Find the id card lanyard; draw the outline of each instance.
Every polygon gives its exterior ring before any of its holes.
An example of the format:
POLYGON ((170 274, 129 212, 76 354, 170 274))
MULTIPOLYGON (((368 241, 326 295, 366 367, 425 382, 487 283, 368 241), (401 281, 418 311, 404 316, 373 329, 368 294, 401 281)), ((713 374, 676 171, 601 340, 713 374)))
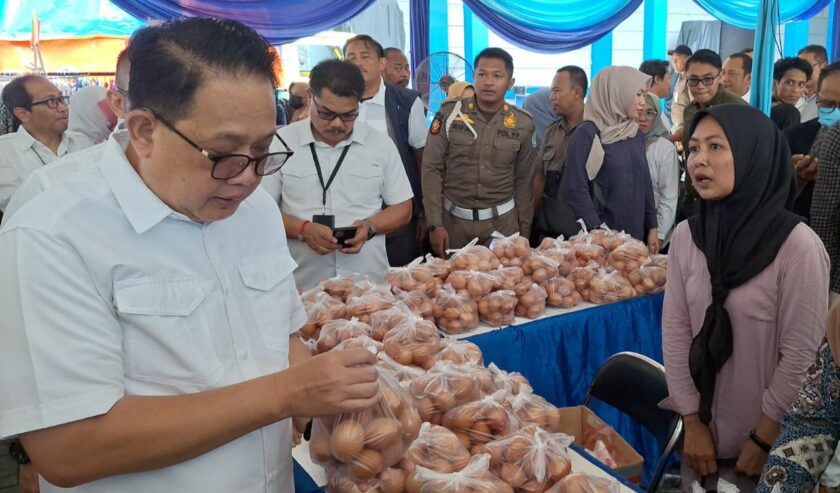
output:
POLYGON ((324 181, 323 174, 316 151, 314 143, 310 143, 309 145, 318 176, 322 189, 322 205, 324 214, 326 214, 326 203, 327 191, 333 182, 349 150, 350 145, 345 146, 333 170, 326 183, 324 181))

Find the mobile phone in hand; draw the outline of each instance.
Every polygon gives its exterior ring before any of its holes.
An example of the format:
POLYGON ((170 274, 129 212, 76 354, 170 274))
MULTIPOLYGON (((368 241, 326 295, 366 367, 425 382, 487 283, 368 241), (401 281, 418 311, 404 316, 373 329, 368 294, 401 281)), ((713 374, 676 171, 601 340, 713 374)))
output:
POLYGON ((339 244, 342 248, 346 248, 352 246, 347 243, 347 241, 355 237, 358 229, 355 225, 350 227, 346 227, 338 228, 333 229, 333 236, 337 239, 339 244))

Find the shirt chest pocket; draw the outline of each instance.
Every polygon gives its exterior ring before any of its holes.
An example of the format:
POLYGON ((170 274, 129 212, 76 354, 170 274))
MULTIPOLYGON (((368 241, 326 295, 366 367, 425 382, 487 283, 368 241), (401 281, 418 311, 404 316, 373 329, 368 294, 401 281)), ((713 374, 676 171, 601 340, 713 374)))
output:
POLYGON ((297 304, 293 273, 297 266, 290 255, 278 253, 262 257, 247 259, 239 266, 239 273, 246 288, 245 293, 246 299, 244 308, 252 317, 251 323, 255 326, 266 347, 272 350, 288 353, 288 339, 290 331, 296 329, 290 327, 294 310, 297 304))
MULTIPOLYGON (((355 163, 345 163, 339 173, 340 174, 347 172, 342 179, 345 189, 341 192, 348 197, 357 197, 354 202, 361 202, 365 203, 372 200, 377 203, 381 203, 382 187, 383 181, 383 169, 382 165, 378 163, 357 162, 355 163), (348 166, 345 172, 344 166, 348 166)), ((402 163, 400 162, 395 164, 402 167, 402 163)))
POLYGON ((553 144, 545 144, 540 155, 540 159, 541 159, 544 172, 549 170, 555 171, 557 170, 552 168, 552 163, 557 155, 556 148, 553 144))
POLYGON ((170 385, 183 391, 198 391, 206 389, 220 380, 223 374, 223 369, 215 349, 204 306, 205 294, 200 279, 143 278, 117 282, 114 286, 114 303, 125 328, 124 339, 128 375, 133 379, 170 385))
POLYGON ((321 188, 314 165, 311 161, 308 163, 295 163, 295 166, 286 169, 288 165, 284 166, 280 173, 282 173, 282 189, 281 194, 283 200, 290 204, 296 205, 307 204, 311 203, 313 193, 318 193, 318 200, 320 204, 320 192, 321 188))

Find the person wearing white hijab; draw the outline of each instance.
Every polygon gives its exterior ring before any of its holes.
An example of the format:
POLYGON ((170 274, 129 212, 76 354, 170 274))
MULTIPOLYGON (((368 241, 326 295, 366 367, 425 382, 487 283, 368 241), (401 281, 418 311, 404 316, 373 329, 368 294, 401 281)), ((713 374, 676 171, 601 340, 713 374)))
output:
POLYGON ((584 111, 584 120, 577 128, 569 145, 566 166, 561 183, 563 198, 577 217, 583 219, 588 229, 604 226, 617 230, 621 230, 646 243, 652 252, 658 252, 657 217, 650 173, 645 156, 645 138, 636 121, 646 106, 645 97, 650 84, 650 77, 631 67, 607 67, 596 75, 584 111))
POLYGON ((110 109, 107 104, 106 99, 107 90, 100 86, 89 86, 81 89, 71 96, 69 102, 69 109, 70 113, 68 131, 79 133, 90 139, 92 146, 106 141, 116 122, 112 123, 109 117, 110 109))

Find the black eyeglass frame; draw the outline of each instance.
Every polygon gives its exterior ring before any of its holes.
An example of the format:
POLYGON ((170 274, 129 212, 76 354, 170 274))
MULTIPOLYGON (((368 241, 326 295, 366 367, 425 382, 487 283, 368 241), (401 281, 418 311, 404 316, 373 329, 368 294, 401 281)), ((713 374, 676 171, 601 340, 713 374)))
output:
POLYGON ((313 96, 312 101, 320 118, 326 121, 333 121, 338 118, 345 123, 349 123, 355 121, 358 117, 360 113, 358 109, 345 113, 336 113, 333 111, 326 108, 317 102, 317 101, 313 96))
POLYGON ((713 77, 693 78, 686 78, 686 84, 690 87, 697 87, 702 83, 704 87, 710 87, 714 82, 722 73, 721 71, 713 77))
POLYGON ((211 177, 218 180, 227 180, 232 179, 238 176, 248 168, 251 164, 255 164, 255 173, 259 176, 267 176, 277 172, 285 165, 288 160, 294 153, 283 139, 275 132, 275 136, 282 144, 286 150, 284 151, 272 152, 256 157, 252 157, 249 155, 236 153, 228 154, 215 154, 208 151, 190 139, 176 128, 172 123, 155 111, 150 109, 145 109, 150 113, 170 130, 212 162, 211 177), (246 160, 244 165, 234 175, 222 177, 216 176, 216 172, 219 162, 228 158, 240 158, 246 160), (284 156, 285 158, 281 164, 275 169, 268 172, 260 171, 260 162, 266 162, 272 156, 284 156))
POLYGON ((29 103, 26 107, 26 109, 30 109, 35 106, 42 105, 46 105, 50 109, 57 109, 60 104, 69 105, 69 96, 60 96, 58 97, 53 97, 45 99, 40 101, 29 103))

